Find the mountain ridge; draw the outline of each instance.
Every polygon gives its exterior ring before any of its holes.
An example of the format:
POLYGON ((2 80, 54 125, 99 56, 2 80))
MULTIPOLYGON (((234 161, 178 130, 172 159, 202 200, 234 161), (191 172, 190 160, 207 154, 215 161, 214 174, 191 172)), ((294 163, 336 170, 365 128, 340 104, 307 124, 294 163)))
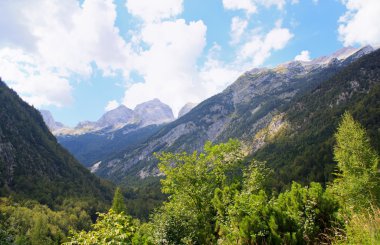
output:
POLYGON ((202 102, 188 113, 165 126, 157 133, 144 143, 134 149, 120 154, 101 163, 96 173, 101 176, 120 182, 126 181, 127 176, 134 176, 140 178, 157 175, 156 161, 152 154, 154 152, 166 151, 177 152, 183 150, 190 152, 194 150, 200 150, 205 142, 209 140, 216 143, 225 141, 231 138, 237 138, 251 146, 257 134, 271 124, 277 127, 283 123, 279 113, 282 107, 294 99, 297 94, 305 93, 327 80, 361 57, 373 51, 369 46, 364 48, 342 52, 335 55, 344 57, 344 60, 333 57, 328 58, 328 62, 323 61, 319 66, 312 63, 303 66, 301 62, 293 62, 285 67, 281 65, 272 69, 262 68, 249 71, 240 76, 236 81, 222 92, 202 102), (342 55, 348 52, 353 54, 348 56, 342 55))
POLYGON ((44 122, 41 113, 25 102, 12 90, 2 81, 0 80, 0 123, 0 196, 7 196, 12 195, 25 199, 32 199, 44 204, 51 206, 58 205, 67 198, 81 198, 96 199, 94 206, 98 203, 105 203, 110 201, 112 193, 111 185, 93 175, 76 161, 64 148, 59 145, 56 139, 51 133, 44 122))
MULTIPOLYGON (((141 128, 151 125, 157 125, 170 122, 174 120, 174 116, 170 107, 162 102, 158 99, 152 99, 154 100, 147 101, 137 105, 134 110, 129 108, 124 105, 121 105, 114 109, 106 112, 95 122, 87 121, 79 122, 74 128, 62 127, 52 130, 53 134, 57 136, 78 135, 83 135, 89 133, 102 133, 107 132, 111 133, 128 125, 136 125, 141 128)), ((45 122, 49 124, 49 121, 45 122)))

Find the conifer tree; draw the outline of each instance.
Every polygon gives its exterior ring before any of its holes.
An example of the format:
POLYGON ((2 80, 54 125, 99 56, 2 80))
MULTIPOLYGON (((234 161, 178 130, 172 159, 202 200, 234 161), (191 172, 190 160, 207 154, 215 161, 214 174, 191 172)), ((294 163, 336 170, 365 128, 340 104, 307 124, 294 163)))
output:
POLYGON ((378 164, 379 158, 376 152, 371 146, 370 141, 364 128, 357 122, 353 118, 350 113, 345 113, 339 126, 336 136, 337 143, 334 149, 334 157, 338 164, 339 173, 333 185, 334 190, 341 202, 341 205, 354 211, 362 210, 379 203, 379 187, 378 164))
POLYGON ((122 212, 126 213, 126 207, 123 195, 122 194, 121 189, 118 187, 117 187, 114 195, 111 209, 116 213, 120 213, 122 212))

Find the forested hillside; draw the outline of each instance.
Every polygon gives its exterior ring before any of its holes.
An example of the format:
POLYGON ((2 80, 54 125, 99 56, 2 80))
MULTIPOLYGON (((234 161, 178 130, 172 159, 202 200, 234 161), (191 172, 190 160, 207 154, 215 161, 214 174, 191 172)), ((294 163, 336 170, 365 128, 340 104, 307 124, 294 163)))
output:
POLYGON ((32 199, 51 206, 61 203, 65 197, 74 197, 81 198, 88 197, 103 202, 110 199, 112 195, 109 185, 105 182, 94 176, 77 162, 65 149, 58 144, 56 139, 50 132, 46 126, 39 112, 20 99, 16 93, 9 89, 1 80, 0 85, 0 161, 0 191, 1 196, 15 195, 16 197, 32 199))
POLYGON ((20 99, 18 95, 0 80, 0 212, 0 244, 58 244, 64 241, 70 229, 78 230, 89 229, 92 222, 96 220, 98 211, 104 211, 109 207, 113 192, 113 185, 93 175, 62 147, 58 144, 56 139, 50 132, 38 111, 20 99))
POLYGON ((306 183, 313 181, 324 183, 333 179, 332 173, 335 166, 333 158, 332 147, 335 143, 334 134, 340 118, 344 111, 348 111, 365 126, 375 149, 380 149, 380 136, 379 132, 380 120, 380 49, 360 59, 326 81, 316 86, 309 91, 296 97, 292 102, 285 105, 279 112, 284 116, 282 120, 286 126, 277 136, 267 140, 266 145, 253 154, 255 158, 267 161, 276 173, 276 186, 280 188, 294 180, 306 183))

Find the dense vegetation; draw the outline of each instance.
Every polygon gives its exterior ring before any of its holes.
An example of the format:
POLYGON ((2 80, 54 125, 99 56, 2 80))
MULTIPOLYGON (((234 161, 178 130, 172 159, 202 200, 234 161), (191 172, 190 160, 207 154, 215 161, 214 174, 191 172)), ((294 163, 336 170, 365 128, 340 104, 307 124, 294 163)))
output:
POLYGON ((109 183, 94 176, 63 148, 57 142, 46 126, 39 112, 29 105, 21 100, 15 92, 10 89, 0 80, 0 225, 0 244, 58 244, 64 242, 70 229, 79 230, 88 230, 97 217, 97 212, 108 210, 111 200, 114 187, 109 183))
POLYGON ((164 153, 157 156, 160 160, 159 168, 166 175, 162 182, 162 191, 169 195, 169 200, 153 213, 148 223, 141 223, 125 214, 121 196, 116 191, 113 208, 109 212, 101 215, 91 231, 87 232, 73 232, 69 244, 215 244, 313 244, 317 243, 350 244, 378 244, 380 240, 379 218, 380 208, 380 182, 378 168, 379 156, 372 146, 365 130, 350 114, 345 113, 339 125, 334 150, 334 158, 338 162, 335 180, 324 188, 318 183, 312 182, 305 186, 294 182, 289 189, 279 193, 268 188, 267 178, 273 171, 263 162, 254 160, 249 164, 244 163, 244 154, 238 141, 231 140, 227 143, 216 145, 206 143, 203 153, 164 153))
POLYGON ((38 111, 20 99, 17 94, 0 81, 0 188, 0 196, 7 196, 11 195, 15 198, 20 200, 29 199, 36 200, 41 203, 52 207, 61 205, 66 198, 91 199, 93 204, 108 202, 112 196, 112 187, 106 182, 101 180, 93 175, 79 163, 62 147, 58 143, 55 137, 51 134, 38 111))

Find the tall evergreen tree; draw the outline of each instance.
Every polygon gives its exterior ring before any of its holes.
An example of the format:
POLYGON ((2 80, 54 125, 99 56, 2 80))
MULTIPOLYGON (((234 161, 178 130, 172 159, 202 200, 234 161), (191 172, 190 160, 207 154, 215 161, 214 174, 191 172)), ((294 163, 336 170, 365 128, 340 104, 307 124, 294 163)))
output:
POLYGON ((117 187, 114 195, 111 209, 116 213, 120 213, 122 212, 126 213, 127 209, 126 210, 126 205, 120 188, 118 187, 117 187))
POLYGON ((357 122, 353 118, 350 114, 346 112, 343 117, 336 134, 337 143, 334 149, 334 157, 338 164, 339 173, 338 173, 333 185, 333 190, 340 200, 343 207, 350 209, 354 211, 359 211, 379 204, 379 185, 378 164, 379 158, 376 152, 371 146, 370 141, 364 128, 357 122))

